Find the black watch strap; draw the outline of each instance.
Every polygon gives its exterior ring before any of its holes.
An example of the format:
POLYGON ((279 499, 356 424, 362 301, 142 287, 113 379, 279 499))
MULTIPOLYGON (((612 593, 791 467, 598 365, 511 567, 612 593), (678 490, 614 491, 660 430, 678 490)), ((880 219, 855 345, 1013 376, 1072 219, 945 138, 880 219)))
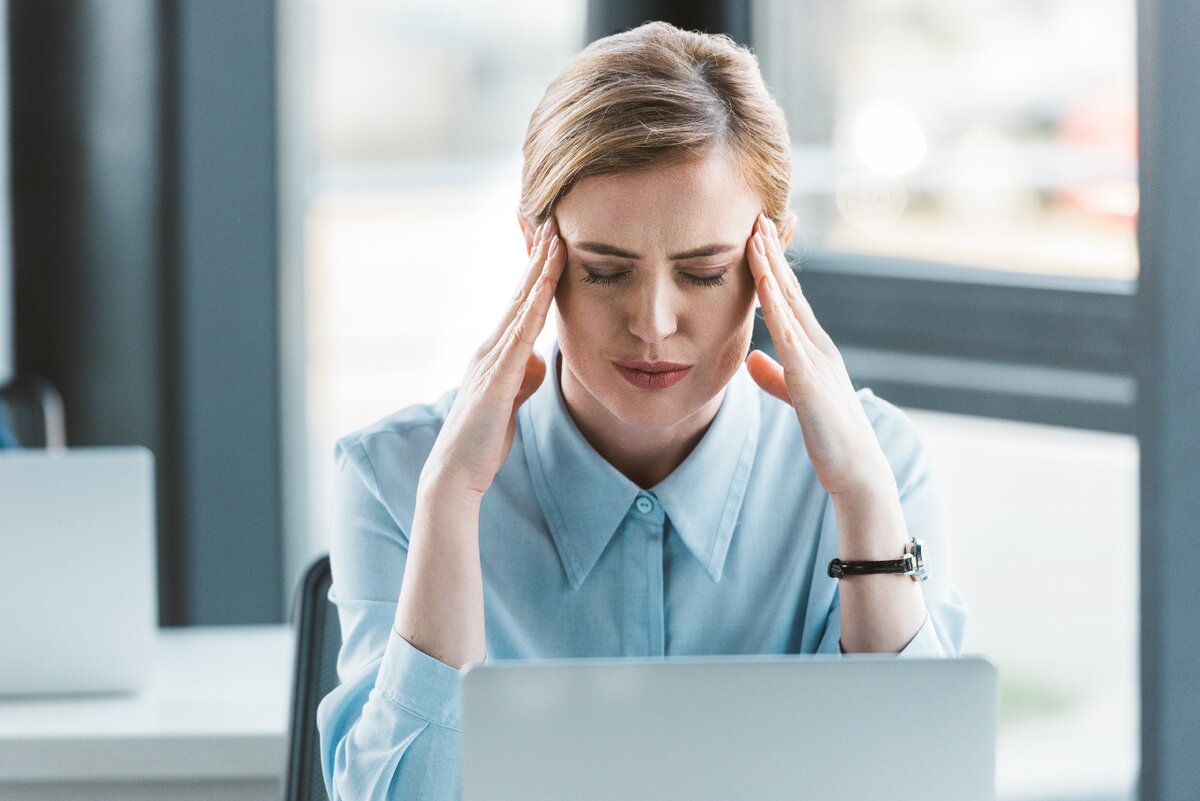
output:
POLYGON ((836 558, 831 561, 828 568, 828 574, 834 578, 841 578, 845 576, 894 573, 907 573, 912 565, 908 557, 895 560, 873 561, 844 561, 836 558))
POLYGON ((840 579, 847 576, 896 573, 912 576, 913 580, 923 581, 927 579, 927 572, 924 564, 921 540, 914 538, 910 540, 903 558, 894 560, 872 561, 845 561, 835 558, 829 563, 827 571, 830 577, 840 579))

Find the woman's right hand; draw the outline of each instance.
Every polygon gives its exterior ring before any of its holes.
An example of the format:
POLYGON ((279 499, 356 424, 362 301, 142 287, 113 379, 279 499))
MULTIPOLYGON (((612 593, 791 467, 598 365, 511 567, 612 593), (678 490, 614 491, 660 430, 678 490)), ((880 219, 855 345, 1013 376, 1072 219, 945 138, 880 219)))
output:
POLYGON ((565 261, 565 249, 559 238, 553 215, 537 229, 527 272, 497 328, 475 352, 423 471, 420 482, 430 481, 481 496, 487 490, 511 449, 515 433, 517 408, 541 385, 548 367, 532 346, 544 326, 565 261))

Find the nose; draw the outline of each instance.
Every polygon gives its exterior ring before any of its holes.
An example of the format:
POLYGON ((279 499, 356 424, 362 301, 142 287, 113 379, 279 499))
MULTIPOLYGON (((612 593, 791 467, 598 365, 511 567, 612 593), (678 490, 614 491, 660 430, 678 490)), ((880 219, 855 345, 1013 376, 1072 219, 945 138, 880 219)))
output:
POLYGON ((634 294, 633 308, 629 310, 629 331, 646 343, 655 343, 666 339, 675 333, 678 327, 679 307, 680 300, 669 281, 657 277, 645 281, 634 294))

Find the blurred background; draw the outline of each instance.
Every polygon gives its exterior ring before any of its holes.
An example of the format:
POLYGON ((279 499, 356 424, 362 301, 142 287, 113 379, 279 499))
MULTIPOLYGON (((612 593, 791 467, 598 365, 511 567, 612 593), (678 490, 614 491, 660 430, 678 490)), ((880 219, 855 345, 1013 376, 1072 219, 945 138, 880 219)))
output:
MULTIPOLYGON (((492 0, 328 0, 33 3, 9 0, 12 264, 1 280, 0 333, 0 381, 45 376, 61 393, 72 444, 144 443, 158 455, 160 621, 164 627, 284 622, 304 567, 327 548, 334 441, 341 436, 457 384, 473 349, 492 327, 526 262, 517 221, 521 144, 532 109, 565 61, 593 39, 655 17, 727 33, 752 48, 788 120, 794 148, 793 198, 800 228, 791 255, 816 312, 842 349, 854 380, 909 411, 933 452, 955 538, 953 574, 971 609, 967 648, 1000 666, 1002 710, 996 781, 1000 799, 1109 801, 1138 798, 1143 588, 1148 445, 1168 441, 1146 380, 1159 378, 1157 310, 1139 273, 1140 124, 1150 104, 1140 99, 1138 33, 1150 13, 1130 0, 752 0, 718 3, 492 0)), ((1184 4, 1161 0, 1151 33, 1167 37, 1184 4)), ((1162 142, 1185 117, 1156 120, 1162 142)), ((1159 75, 1182 70, 1167 47, 1159 75)))

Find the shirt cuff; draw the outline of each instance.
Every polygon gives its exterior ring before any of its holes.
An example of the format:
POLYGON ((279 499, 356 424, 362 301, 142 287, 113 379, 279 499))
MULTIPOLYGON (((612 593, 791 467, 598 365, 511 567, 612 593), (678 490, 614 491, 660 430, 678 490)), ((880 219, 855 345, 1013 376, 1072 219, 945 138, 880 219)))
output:
POLYGON ((376 680, 376 688, 391 701, 427 721, 457 731, 461 731, 461 690, 462 672, 421 651, 393 629, 389 635, 389 639, 376 680))

